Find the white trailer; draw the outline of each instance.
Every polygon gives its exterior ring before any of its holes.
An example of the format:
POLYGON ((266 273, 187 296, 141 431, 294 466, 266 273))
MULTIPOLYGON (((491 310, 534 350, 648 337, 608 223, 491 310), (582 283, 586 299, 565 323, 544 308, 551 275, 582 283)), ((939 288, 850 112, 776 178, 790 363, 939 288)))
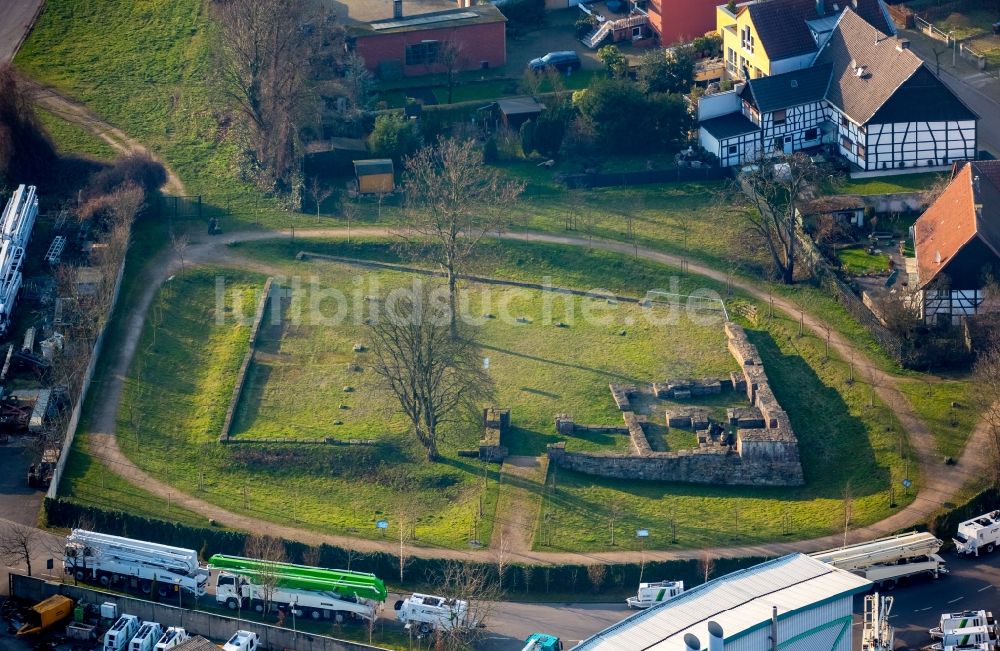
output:
POLYGON ((168 627, 154 647, 155 651, 167 651, 189 640, 190 636, 184 628, 176 627, 168 627))
POLYGON ((627 598, 626 603, 629 609, 644 609, 673 598, 684 592, 684 585, 683 581, 660 581, 654 582, 640 583, 636 596, 627 598))
POLYGON ((936 554, 944 543, 928 532, 912 532, 811 554, 813 558, 864 577, 886 590, 892 590, 901 579, 922 574, 929 574, 936 578, 948 572, 944 559, 936 554))
POLYGON ((196 551, 104 534, 79 529, 75 529, 66 540, 64 562, 64 572, 80 581, 97 583, 106 587, 132 582, 144 594, 156 593, 163 598, 172 594, 176 588, 200 596, 205 594, 209 578, 209 572, 199 564, 196 551))
POLYGON ((397 601, 394 607, 397 614, 397 618, 404 626, 408 630, 416 628, 419 633, 425 635, 436 629, 449 630, 473 625, 468 620, 468 601, 415 593, 404 600, 397 601))
POLYGON ((993 551, 997 545, 1000 545, 1000 509, 960 523, 953 539, 958 554, 970 554, 979 555, 979 550, 983 549, 988 553, 993 551))
POLYGON ((163 634, 162 628, 160 624, 155 622, 144 622, 140 627, 128 645, 128 651, 154 651, 154 647, 163 634))
POLYGON ((938 627, 930 629, 929 633, 933 639, 941 639, 944 634, 953 632, 959 629, 969 628, 983 626, 993 627, 995 631, 996 623, 991 612, 984 610, 967 610, 954 613, 943 613, 940 618, 940 623, 938 627))
MULTIPOLYGON (((345 615, 371 620, 376 616, 379 604, 372 600, 344 595, 340 595, 331 591, 317 591, 277 586, 270 589, 270 607, 290 612, 294 611, 295 617, 307 617, 315 620, 332 619, 340 622, 345 615)), ((264 586, 252 583, 244 577, 221 571, 216 577, 216 601, 233 610, 244 607, 250 608, 259 613, 264 613, 267 601, 267 590, 264 586)))
POLYGON ((105 634, 104 638, 103 651, 124 651, 131 640, 139 628, 140 622, 136 616, 127 614, 122 614, 105 634))
POLYGON ((38 213, 38 202, 35 186, 20 185, 14 192, 0 215, 0 334, 5 333, 11 324, 14 306, 22 280, 22 266, 25 252, 38 213))

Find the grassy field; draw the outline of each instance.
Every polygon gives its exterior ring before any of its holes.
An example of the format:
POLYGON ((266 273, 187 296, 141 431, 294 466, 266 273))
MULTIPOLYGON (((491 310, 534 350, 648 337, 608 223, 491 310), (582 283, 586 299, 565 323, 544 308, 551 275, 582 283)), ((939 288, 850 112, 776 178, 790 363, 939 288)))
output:
MULTIPOLYGON (((783 539, 792 530, 796 538, 835 532, 842 517, 843 490, 850 479, 855 527, 889 516, 888 488, 891 475, 901 480, 906 465, 899 457, 900 428, 893 415, 876 399, 869 408, 870 390, 865 384, 848 385, 849 367, 843 360, 825 358, 824 341, 813 336, 797 337, 797 322, 792 318, 765 319, 753 335, 765 358, 770 376, 779 380, 779 398, 789 411, 801 442, 808 486, 798 490, 697 487, 685 485, 610 481, 562 471, 554 471, 556 488, 546 496, 546 518, 540 520, 535 537, 538 548, 595 550, 608 548, 608 504, 622 504, 619 532, 634 526, 654 528, 651 547, 671 548, 670 521, 676 522, 678 547, 783 539), (735 516, 742 524, 735 530, 730 524, 735 516)), ((551 273, 554 285, 585 286, 597 276, 604 287, 621 293, 669 280, 671 269, 599 252, 559 254, 559 247, 515 245, 491 250, 476 270, 494 276, 525 280, 551 273)), ((276 263, 301 249, 336 254, 398 260, 397 254, 375 243, 273 242, 238 245, 237 250, 253 259, 276 263)), ((673 449, 694 444, 689 435, 682 434, 665 445, 673 449)), ((515 426, 524 408, 517 401, 512 406, 515 426)), ((896 495, 900 505, 913 497, 896 495)), ((912 480, 917 474, 915 467, 909 469, 912 480)), ((560 391, 571 385, 561 382, 560 391)))
POLYGON ((845 194, 870 195, 895 193, 916 192, 927 190, 943 177, 943 173, 917 173, 888 176, 880 178, 850 179, 836 189, 836 193, 845 194))
POLYGON ((77 155, 102 161, 110 161, 117 157, 118 153, 108 144, 76 124, 67 121, 57 115, 43 109, 37 109, 38 116, 42 124, 56 145, 58 153, 63 156, 77 155))
MULTIPOLYGON (((547 443, 556 442, 553 417, 558 413, 572 413, 578 422, 620 426, 622 421, 609 392, 608 382, 647 385, 654 380, 686 376, 724 376, 737 367, 725 348, 725 338, 718 321, 712 326, 699 326, 682 314, 666 328, 655 321, 670 318, 665 307, 655 306, 647 311, 637 305, 600 298, 569 297, 544 291, 466 283, 462 288, 463 311, 475 324, 496 385, 496 405, 511 407, 515 433, 512 454, 543 454, 547 443)), ((236 420, 234 435, 258 438, 405 438, 407 427, 391 397, 374 389, 375 379, 366 368, 369 353, 351 351, 355 342, 365 343, 364 303, 351 301, 352 296, 384 295, 415 280, 411 273, 378 271, 319 261, 287 263, 284 270, 289 277, 310 277, 310 282, 292 293, 291 302, 311 306, 319 292, 337 292, 349 300, 340 313, 332 300, 319 303, 317 312, 332 324, 319 326, 309 307, 296 314, 286 310, 285 319, 265 321, 236 420)), ((628 449, 627 437, 601 436, 570 439, 571 449, 613 448, 628 449)), ((643 406, 649 413, 660 414, 665 405, 657 401, 643 406)), ((693 289, 694 285, 686 282, 677 287, 682 294, 693 289)), ((463 435, 462 442, 468 448, 476 441, 463 435)))
POLYGON ((863 248, 845 248, 837 250, 837 257, 844 271, 850 275, 865 275, 885 273, 889 272, 889 256, 885 254, 870 254, 863 248))
POLYGON ((936 445, 942 459, 946 457, 958 458, 979 419, 976 406, 970 402, 973 387, 971 381, 964 379, 919 380, 913 379, 901 382, 901 387, 911 407, 934 432, 936 445))

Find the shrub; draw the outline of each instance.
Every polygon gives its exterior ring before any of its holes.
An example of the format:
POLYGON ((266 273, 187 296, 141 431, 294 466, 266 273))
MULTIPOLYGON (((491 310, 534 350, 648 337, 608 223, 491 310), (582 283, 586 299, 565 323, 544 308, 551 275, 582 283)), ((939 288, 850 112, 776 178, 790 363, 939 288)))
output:
POLYGON ((588 35, 598 24, 597 20, 592 15, 582 14, 574 23, 575 36, 578 40, 582 39, 588 35))
POLYGON ((373 130, 368 139, 369 148, 374 155, 392 159, 397 163, 406 157, 414 153, 420 146, 420 138, 412 124, 397 113, 388 113, 377 116, 373 130))

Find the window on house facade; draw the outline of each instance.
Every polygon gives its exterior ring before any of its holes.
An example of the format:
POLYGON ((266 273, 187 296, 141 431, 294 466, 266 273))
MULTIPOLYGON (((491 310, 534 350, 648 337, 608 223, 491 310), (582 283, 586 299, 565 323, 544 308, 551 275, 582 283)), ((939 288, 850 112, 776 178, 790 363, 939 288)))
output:
POLYGON ((810 128, 812 129, 807 129, 804 133, 803 138, 806 140, 814 140, 818 138, 818 129, 814 128, 810 128))
POLYGON ((428 41, 424 41, 406 46, 405 55, 405 61, 406 65, 427 65, 436 62, 441 42, 433 40, 428 41))
POLYGON ((755 78, 760 78, 764 76, 764 75, 760 68, 756 67, 755 66, 754 72, 755 70, 754 74, 755 78))
POLYGON ((843 127, 848 127, 850 123, 848 119, 845 114, 844 116, 843 113, 840 117, 840 125, 843 127))
POLYGON ((849 138, 845 137, 841 137, 841 147, 847 151, 853 153, 853 147, 854 143, 849 138))
POLYGON ((741 47, 752 54, 754 53, 754 38, 748 25, 741 28, 741 47))
POLYGON ((729 145, 727 149, 727 153, 730 155, 734 155, 738 152, 738 147, 735 145, 729 145))
POLYGON ((862 143, 858 142, 856 145, 856 152, 859 158, 866 158, 866 148, 862 143))
POLYGON ((786 122, 787 114, 786 110, 782 109, 783 110, 777 110, 772 113, 772 123, 776 126, 784 125, 786 122))

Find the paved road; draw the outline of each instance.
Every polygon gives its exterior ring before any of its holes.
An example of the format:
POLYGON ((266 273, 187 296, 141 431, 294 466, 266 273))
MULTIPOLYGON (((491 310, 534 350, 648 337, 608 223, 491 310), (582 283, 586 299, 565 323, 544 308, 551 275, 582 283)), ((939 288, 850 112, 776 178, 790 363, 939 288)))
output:
POLYGON ((4 63, 12 59, 29 31, 38 12, 43 4, 43 0, 0 0, 0 13, 2 17, 0 21, 0 63, 4 63))
POLYGON ((966 103, 980 118, 978 129, 979 149, 985 149, 1000 158, 1000 87, 1000 79, 987 73, 979 71, 961 58, 954 58, 952 52, 942 43, 913 30, 903 30, 900 35, 910 40, 912 50, 925 61, 930 70, 937 72, 944 83, 966 103), (940 59, 940 69, 937 65, 935 51, 940 59))

